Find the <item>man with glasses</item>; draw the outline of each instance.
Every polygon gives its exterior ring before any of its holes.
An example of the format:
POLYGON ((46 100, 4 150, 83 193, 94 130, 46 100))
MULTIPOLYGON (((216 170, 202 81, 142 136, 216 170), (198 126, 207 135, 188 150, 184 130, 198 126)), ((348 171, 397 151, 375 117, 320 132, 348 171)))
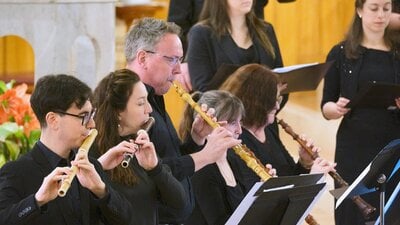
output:
POLYGON ((95 107, 91 112, 84 112, 83 114, 79 115, 69 113, 57 110, 55 112, 60 114, 72 116, 78 118, 80 118, 82 121, 82 126, 87 126, 88 123, 94 118, 96 111, 95 107))
POLYGON ((103 224, 122 225, 126 224, 132 213, 130 204, 107 184, 100 164, 95 160, 88 158, 87 154, 80 154, 76 156, 74 150, 81 146, 83 142, 95 125, 93 118, 96 110, 92 108, 90 100, 92 93, 88 86, 74 77, 66 75, 48 75, 38 80, 30 100, 34 112, 40 123, 41 129, 40 139, 30 151, 16 161, 5 164, 0 171, 0 224, 18 224, 41 225, 45 224, 70 225, 80 224, 85 225, 103 224), (71 164, 77 167, 77 173, 64 197, 57 197, 61 181, 71 174, 71 164))
POLYGON ((173 174, 181 183, 185 189, 187 196, 187 204, 183 211, 159 206, 159 222, 166 224, 181 224, 190 214, 194 205, 193 191, 191 186, 190 179, 194 172, 202 168, 206 165, 216 162, 226 151, 229 148, 240 143, 240 141, 236 140, 229 131, 223 128, 216 128, 207 139, 207 143, 201 151, 195 151, 201 148, 197 145, 203 145, 205 141, 205 137, 202 133, 209 133, 209 129, 207 132, 201 132, 201 128, 207 126, 203 120, 196 120, 192 134, 193 141, 187 143, 182 145, 170 118, 165 108, 163 95, 167 93, 176 77, 181 72, 180 65, 183 54, 182 44, 179 38, 180 28, 175 24, 152 18, 145 18, 134 21, 127 35, 125 46, 125 54, 127 62, 127 68, 138 74, 148 91, 148 100, 153 109, 152 115, 155 119, 155 124, 149 132, 150 138, 154 144, 158 155, 162 158, 163 162, 170 167, 173 174), (182 155, 182 152, 193 154, 182 155))

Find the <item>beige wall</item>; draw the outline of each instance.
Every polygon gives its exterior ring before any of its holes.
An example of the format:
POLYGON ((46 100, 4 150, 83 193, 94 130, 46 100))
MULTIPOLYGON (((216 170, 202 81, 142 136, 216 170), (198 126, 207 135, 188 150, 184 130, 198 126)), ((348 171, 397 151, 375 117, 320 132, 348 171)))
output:
POLYGON ((353 14, 353 8, 354 1, 348 0, 298 0, 293 3, 280 4, 275 0, 270 0, 270 4, 266 8, 265 12, 267 21, 272 23, 276 31, 285 65, 289 65, 317 61, 324 61, 327 54, 332 46, 343 38, 353 14))

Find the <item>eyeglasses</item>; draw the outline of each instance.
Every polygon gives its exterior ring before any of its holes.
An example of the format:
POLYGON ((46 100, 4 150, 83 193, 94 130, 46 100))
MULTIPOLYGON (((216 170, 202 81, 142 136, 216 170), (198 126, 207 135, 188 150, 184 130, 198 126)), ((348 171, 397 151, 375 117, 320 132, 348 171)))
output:
POLYGON ((174 57, 162 55, 156 52, 152 51, 145 50, 146 53, 154 54, 158 55, 162 57, 172 66, 174 66, 178 64, 178 63, 182 63, 183 59, 183 57, 173 56, 174 57))
POLYGON ((65 112, 61 111, 54 111, 57 113, 65 115, 72 116, 78 118, 80 118, 82 121, 82 126, 86 126, 90 121, 90 120, 94 118, 97 109, 95 108, 90 112, 86 112, 81 115, 78 115, 65 112))

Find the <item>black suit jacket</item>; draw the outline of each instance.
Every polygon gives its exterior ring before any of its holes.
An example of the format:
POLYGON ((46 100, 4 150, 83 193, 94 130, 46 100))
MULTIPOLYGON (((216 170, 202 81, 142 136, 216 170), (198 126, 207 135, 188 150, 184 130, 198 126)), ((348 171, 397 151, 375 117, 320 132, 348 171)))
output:
MULTIPOLYGON (((76 217, 72 209, 68 208, 68 194, 64 197, 58 197, 40 208, 37 205, 34 195, 39 189, 45 177, 52 172, 53 169, 43 153, 36 144, 34 148, 29 152, 16 161, 8 163, 1 168, 0 173, 0 224, 9 225, 14 224, 45 225, 75 225, 76 217)), ((102 199, 97 199, 88 189, 80 188, 80 204, 82 215, 82 224, 87 225, 101 224, 100 220, 105 224, 120 225, 127 224, 128 219, 131 215, 131 207, 129 203, 108 185, 100 164, 96 160, 90 159, 95 166, 107 186, 108 193, 106 197, 102 199)))
MULTIPOLYGON (((190 31, 189 36, 189 46, 187 54, 187 59, 191 81, 194 90, 205 91, 209 89, 208 86, 212 78, 222 64, 234 64, 239 66, 243 65, 240 60, 243 56, 235 43, 231 39, 230 35, 225 35, 218 39, 211 28, 205 25, 196 24, 190 31)), ((266 65, 270 68, 282 67, 283 64, 277 39, 273 28, 271 24, 265 22, 265 29, 273 47, 275 52, 275 58, 273 59, 271 55, 264 50, 258 38, 253 38, 253 44, 258 61, 251 62, 266 65)))
POLYGON ((182 144, 179 138, 171 120, 166 110, 163 96, 156 95, 153 88, 146 84, 146 86, 148 93, 148 100, 153 109, 151 115, 156 121, 149 132, 150 138, 154 144, 157 153, 165 164, 169 166, 173 175, 182 185, 185 191, 185 205, 180 209, 173 208, 160 203, 159 207, 159 219, 160 223, 171 224, 181 224, 192 212, 194 205, 194 196, 191 183, 190 178, 194 173, 195 167, 193 159, 190 155, 182 155, 182 152, 189 152, 189 149, 196 149, 199 147, 193 143, 186 143, 182 144))

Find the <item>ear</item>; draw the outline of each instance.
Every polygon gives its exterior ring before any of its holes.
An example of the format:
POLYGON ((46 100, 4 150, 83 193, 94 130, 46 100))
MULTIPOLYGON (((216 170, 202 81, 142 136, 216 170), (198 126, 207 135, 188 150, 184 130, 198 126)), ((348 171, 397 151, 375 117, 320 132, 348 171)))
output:
POLYGON ((46 121, 47 127, 51 129, 57 129, 59 125, 60 115, 56 113, 52 112, 48 112, 46 115, 45 119, 46 121))
POLYGON ((144 50, 140 50, 140 52, 139 50, 136 57, 137 59, 137 61, 139 65, 144 67, 145 69, 146 67, 146 52, 144 50))
POLYGON ((362 10, 360 9, 356 9, 357 16, 361 19, 362 17, 362 10))

